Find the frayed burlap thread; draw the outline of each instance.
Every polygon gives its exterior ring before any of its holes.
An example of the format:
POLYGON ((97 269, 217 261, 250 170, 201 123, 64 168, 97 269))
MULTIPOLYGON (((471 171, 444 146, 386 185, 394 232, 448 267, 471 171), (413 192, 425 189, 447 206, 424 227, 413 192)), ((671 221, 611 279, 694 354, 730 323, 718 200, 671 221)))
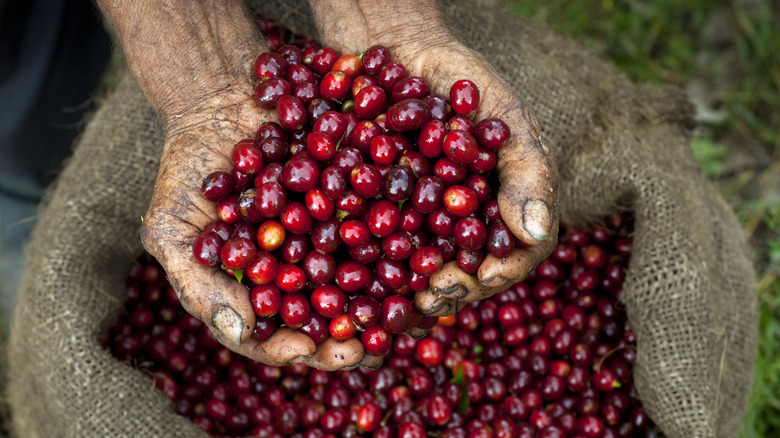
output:
MULTIPOLYGON (((546 138, 557 152, 561 176, 560 200, 564 219, 572 224, 593 224, 612 213, 631 209, 635 215, 634 250, 621 297, 639 342, 635 375, 636 389, 650 415, 668 437, 736 437, 751 387, 753 363, 757 347, 757 310, 754 277, 749 252, 736 219, 710 182, 705 180, 689 151, 693 124, 691 105, 678 90, 635 84, 576 43, 532 23, 512 17, 507 11, 464 1, 445 3, 446 15, 468 44, 483 53, 539 118, 546 138)), ((95 115, 46 204, 29 251, 31 260, 14 315, 9 350, 9 395, 18 436, 193 436, 198 429, 175 413, 142 373, 120 364, 101 348, 97 339, 121 309, 124 276, 128 265, 139 253, 138 228, 153 188, 162 136, 151 109, 132 80, 126 79, 95 115)), ((299 33, 316 35, 307 6, 301 1, 257 1, 258 10, 299 33)))

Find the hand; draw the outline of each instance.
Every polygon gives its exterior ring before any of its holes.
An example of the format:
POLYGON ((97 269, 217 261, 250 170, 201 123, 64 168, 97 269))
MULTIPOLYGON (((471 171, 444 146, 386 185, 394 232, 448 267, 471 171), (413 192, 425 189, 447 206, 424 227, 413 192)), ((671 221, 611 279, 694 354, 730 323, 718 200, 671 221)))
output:
POLYGON ((533 268, 550 254, 557 242, 559 214, 557 199, 559 177, 553 153, 542 137, 536 118, 482 56, 457 40, 442 18, 436 0, 401 0, 393 2, 377 2, 369 0, 310 0, 322 43, 345 53, 360 53, 372 45, 381 44, 389 49, 395 61, 404 64, 410 76, 420 76, 426 79, 433 92, 448 96, 451 85, 459 79, 471 79, 481 90, 481 103, 475 119, 494 117, 504 120, 513 132, 510 142, 499 151, 497 169, 501 183, 498 198, 503 219, 512 231, 528 247, 514 250, 505 260, 488 255, 475 276, 469 275, 459 269, 454 261, 446 264, 440 272, 432 276, 429 290, 417 293, 415 303, 424 313, 439 316, 452 314, 469 302, 489 297, 522 280, 533 268))
POLYGON ((204 267, 193 260, 191 245, 203 228, 217 218, 215 205, 200 194, 201 178, 216 170, 231 170, 230 152, 240 139, 254 136, 259 125, 276 118, 271 112, 259 110, 253 101, 253 65, 256 57, 266 46, 257 29, 254 18, 240 1, 187 2, 174 0, 129 2, 102 0, 98 4, 112 22, 119 35, 129 66, 162 121, 165 131, 159 171, 150 207, 144 218, 142 237, 146 249, 160 261, 186 310, 203 321, 223 345, 235 352, 267 364, 279 366, 294 362, 302 362, 320 369, 333 370, 357 366, 377 367, 382 359, 365 355, 361 342, 355 338, 342 343, 330 338, 318 346, 304 333, 287 328, 278 329, 270 339, 260 343, 250 337, 255 325, 255 316, 246 288, 217 270, 204 267))

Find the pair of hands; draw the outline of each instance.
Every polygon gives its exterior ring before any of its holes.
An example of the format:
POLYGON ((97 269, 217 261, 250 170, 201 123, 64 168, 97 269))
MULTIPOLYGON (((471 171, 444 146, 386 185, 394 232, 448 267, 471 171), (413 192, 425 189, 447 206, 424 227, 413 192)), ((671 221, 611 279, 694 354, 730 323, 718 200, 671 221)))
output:
MULTIPOLYGON (((258 108, 251 99, 255 86, 252 68, 256 57, 266 46, 252 16, 241 1, 205 1, 194 4, 181 0, 144 0, 137 2, 98 0, 98 4, 117 30, 129 67, 163 122, 166 135, 154 194, 141 231, 145 248, 161 262, 185 309, 206 323, 222 344, 235 352, 276 367, 298 361, 324 370, 379 366, 383 358, 367 355, 357 338, 342 342, 330 338, 318 346, 303 333, 282 327, 268 340, 260 342, 250 338, 256 319, 245 287, 216 270, 205 268, 194 261, 190 246, 202 229, 216 218, 216 207, 199 193, 202 178, 212 171, 231 169, 231 149, 241 139, 253 136, 260 124, 275 120, 274 112, 258 108)), ((481 88, 481 104, 475 118, 501 117, 513 131, 509 144, 498 152, 498 170, 501 183, 498 199, 504 220, 516 236, 528 246, 501 260, 488 254, 476 277, 464 273, 452 261, 431 278, 430 289, 416 294, 415 303, 422 312, 437 316, 451 315, 466 303, 486 298, 521 280, 553 250, 557 240, 558 218, 557 194, 558 176, 552 150, 546 146, 536 119, 482 56, 461 44, 444 22, 435 0, 400 0, 386 3, 367 0, 310 0, 323 46, 333 47, 341 53, 359 53, 376 43, 390 48, 394 61, 402 63, 411 75, 425 77, 434 93, 447 95, 451 84, 460 79, 469 78, 481 88)))

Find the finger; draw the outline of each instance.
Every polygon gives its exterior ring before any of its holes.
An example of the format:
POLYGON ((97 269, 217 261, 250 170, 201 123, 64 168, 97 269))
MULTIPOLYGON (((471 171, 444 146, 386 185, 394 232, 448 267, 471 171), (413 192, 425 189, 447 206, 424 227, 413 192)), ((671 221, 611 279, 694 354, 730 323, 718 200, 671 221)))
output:
MULTIPOLYGON (((255 315, 249 299, 249 291, 244 286, 215 269, 202 266, 193 259, 191 246, 200 231, 193 223, 183 220, 176 215, 177 207, 165 202, 151 209, 145 218, 143 238, 145 244, 152 254, 156 256, 166 271, 172 286, 176 291, 183 307, 190 313, 208 325, 217 328, 232 345, 239 345, 248 339, 255 325, 255 315)), ((208 217, 199 221, 208 223, 208 217)))
MULTIPOLYGON (((206 267, 196 262, 192 254, 192 244, 204 227, 216 217, 216 205, 202 196, 199 189, 201 179, 212 169, 229 168, 229 158, 222 154, 200 147, 193 149, 174 143, 161 159, 165 164, 161 166, 151 204, 144 218, 141 235, 145 248, 159 260, 165 270, 185 309, 208 325, 219 329, 232 344, 238 345, 248 339, 255 325, 255 317, 246 287, 215 269, 206 267), (201 155, 192 151, 205 151, 201 155)), ((197 145, 197 134, 181 136, 182 141, 192 140, 191 145, 197 145)))
POLYGON ((358 4, 352 0, 310 0, 310 4, 320 39, 321 44, 325 47, 331 47, 343 54, 350 53, 356 54, 367 48, 372 44, 366 31, 367 25, 358 4))
POLYGON ((517 108, 506 115, 504 119, 513 133, 506 145, 498 150, 497 170, 500 182, 498 201, 502 218, 515 236, 528 246, 543 246, 551 251, 554 246, 550 239, 556 237, 559 217, 558 196, 558 182, 559 178, 553 153, 542 137, 536 118, 518 103, 517 108))
POLYGON ((480 282, 476 276, 470 275, 459 268, 455 262, 449 262, 437 273, 431 277, 431 286, 429 290, 417 293, 415 297, 415 303, 422 312, 435 316, 445 316, 453 314, 471 302, 487 298, 508 288, 514 281, 509 279, 493 280, 487 284, 480 282))
POLYGON ((308 358, 315 354, 316 346, 311 338, 299 331, 285 327, 278 328, 269 339, 261 342, 251 338, 239 346, 233 344, 221 333, 213 327, 210 327, 216 338, 224 345, 232 351, 268 365, 279 367, 308 358))
POLYGON ((373 370, 380 368, 382 364, 384 359, 384 355, 378 356, 366 354, 360 362, 359 366, 366 369, 373 370))
POLYGON ((420 339, 426 336, 430 331, 430 330, 423 329, 418 327, 412 327, 407 330, 407 334, 414 338, 415 339, 420 339))
POLYGON ((522 280, 540 263, 550 254, 547 250, 548 245, 536 246, 513 250, 506 258, 498 258, 492 255, 488 255, 480 266, 477 276, 479 283, 484 286, 490 288, 506 288, 522 280))
POLYGON ((322 343, 318 345, 316 351, 313 356, 307 359, 301 359, 300 362, 317 369, 328 371, 333 371, 343 369, 349 369, 357 367, 364 355, 364 349, 362 344, 359 339, 354 337, 344 341, 339 341, 334 338, 328 338, 322 343))

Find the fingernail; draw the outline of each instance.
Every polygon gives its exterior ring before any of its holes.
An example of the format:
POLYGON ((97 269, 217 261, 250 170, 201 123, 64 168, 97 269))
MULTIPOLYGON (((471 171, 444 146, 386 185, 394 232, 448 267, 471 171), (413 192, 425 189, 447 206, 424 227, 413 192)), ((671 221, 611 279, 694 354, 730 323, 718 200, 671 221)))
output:
POLYGON ((439 294, 450 295, 460 289, 461 285, 457 284, 455 286, 445 289, 435 289, 435 292, 439 294))
POLYGON ((367 366, 361 363, 359 366, 364 369, 369 370, 375 370, 379 369, 382 365, 383 361, 381 361, 377 364, 379 365, 371 366, 367 366))
POLYGON ((444 308, 445 304, 446 303, 443 303, 438 306, 432 309, 428 309, 427 311, 422 311, 422 313, 428 314, 432 314, 437 312, 444 308))
POLYGON ((495 276, 491 278, 484 280, 480 280, 480 283, 485 286, 490 287, 496 287, 501 286, 509 282, 501 276, 495 276))
POLYGON ((528 233, 535 239, 540 242, 545 241, 549 238, 551 223, 550 212, 546 202, 539 200, 528 200, 523 209, 523 226, 528 233))
POLYGON ((312 355, 306 356, 300 356, 290 361, 289 364, 305 363, 307 360, 311 359, 314 355, 313 353, 312 355))
POLYGON ((242 319, 234 310, 227 306, 221 306, 212 314, 212 323, 221 333, 234 342, 237 346, 241 346, 241 336, 243 328, 243 323, 242 319))

